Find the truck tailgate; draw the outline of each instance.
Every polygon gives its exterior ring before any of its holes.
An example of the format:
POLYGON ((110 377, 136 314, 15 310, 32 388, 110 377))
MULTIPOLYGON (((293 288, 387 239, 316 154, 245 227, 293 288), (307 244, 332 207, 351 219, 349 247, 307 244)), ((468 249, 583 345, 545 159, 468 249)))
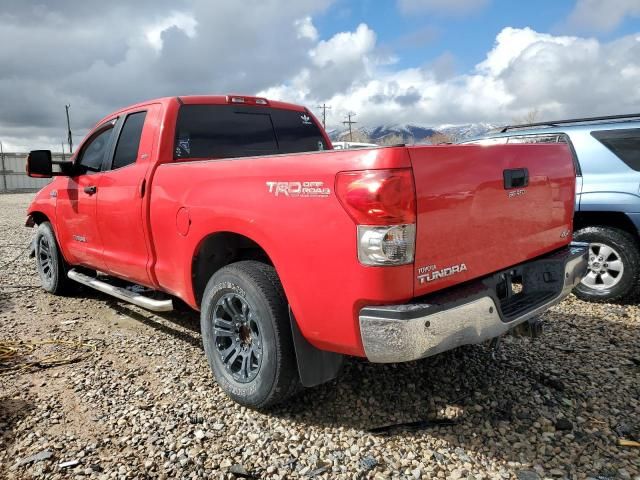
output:
POLYGON ((413 168, 417 200, 417 221, 415 263, 415 296, 421 295, 507 268, 561 247, 571 241, 575 184, 575 173, 571 152, 566 144, 517 145, 409 147, 409 152, 413 168), (525 173, 528 181, 527 186, 522 186, 525 173))

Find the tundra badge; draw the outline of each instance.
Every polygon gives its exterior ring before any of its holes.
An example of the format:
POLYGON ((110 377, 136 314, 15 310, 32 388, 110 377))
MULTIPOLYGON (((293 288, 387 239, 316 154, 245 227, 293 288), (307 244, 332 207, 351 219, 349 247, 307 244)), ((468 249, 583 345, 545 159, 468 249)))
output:
POLYGON ((447 277, 467 271, 467 267, 465 263, 454 265, 440 269, 437 269, 437 265, 431 265, 419 268, 417 278, 421 284, 433 281, 438 279, 447 277))

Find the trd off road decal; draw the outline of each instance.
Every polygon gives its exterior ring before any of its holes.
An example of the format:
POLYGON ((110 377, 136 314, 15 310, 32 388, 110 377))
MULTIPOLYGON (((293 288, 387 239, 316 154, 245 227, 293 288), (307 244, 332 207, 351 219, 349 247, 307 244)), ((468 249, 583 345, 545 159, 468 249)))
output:
POLYGON ((467 271, 467 267, 465 263, 454 265, 440 269, 435 265, 430 265, 418 268, 418 274, 417 278, 421 284, 430 282, 439 279, 447 277, 467 271))
POLYGON ((269 193, 277 197, 281 196, 286 197, 302 197, 309 198, 307 197, 326 198, 331 194, 331 189, 324 186, 324 182, 318 181, 306 181, 302 182, 298 181, 291 182, 267 181, 266 185, 269 193))

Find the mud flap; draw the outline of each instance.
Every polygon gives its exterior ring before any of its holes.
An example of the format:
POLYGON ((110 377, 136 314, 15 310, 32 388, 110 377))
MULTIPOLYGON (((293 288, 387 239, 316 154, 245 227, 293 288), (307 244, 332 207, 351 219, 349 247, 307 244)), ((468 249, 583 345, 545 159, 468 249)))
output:
POLYGON ((299 374, 301 382, 304 387, 313 387, 329 381, 337 377, 343 362, 344 356, 337 353, 321 350, 313 346, 305 339, 301 333, 296 320, 290 307, 289 310, 290 320, 299 374))

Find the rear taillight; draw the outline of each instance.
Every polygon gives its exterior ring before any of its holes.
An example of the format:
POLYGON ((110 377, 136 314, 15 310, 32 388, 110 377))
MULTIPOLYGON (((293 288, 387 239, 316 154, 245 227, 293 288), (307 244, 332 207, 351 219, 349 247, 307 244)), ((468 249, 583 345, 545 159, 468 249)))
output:
POLYGON ((358 243, 358 258, 361 263, 367 265, 399 265, 413 262, 415 245, 416 200, 412 173, 410 169, 389 169, 342 172, 338 174, 336 180, 336 193, 342 205, 357 225, 358 243))

